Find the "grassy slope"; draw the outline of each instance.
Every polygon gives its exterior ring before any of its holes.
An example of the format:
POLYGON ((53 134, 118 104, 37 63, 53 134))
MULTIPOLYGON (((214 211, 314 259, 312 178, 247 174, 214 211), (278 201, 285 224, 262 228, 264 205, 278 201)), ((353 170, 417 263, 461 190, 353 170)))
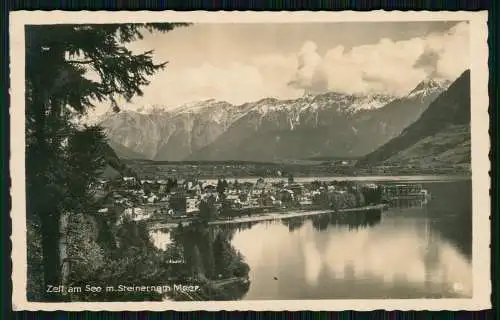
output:
POLYGON ((457 166, 464 169, 468 168, 471 160, 470 149, 470 125, 455 125, 450 126, 431 136, 424 138, 410 147, 399 152, 385 161, 384 164, 391 165, 411 165, 419 167, 438 167, 457 166))

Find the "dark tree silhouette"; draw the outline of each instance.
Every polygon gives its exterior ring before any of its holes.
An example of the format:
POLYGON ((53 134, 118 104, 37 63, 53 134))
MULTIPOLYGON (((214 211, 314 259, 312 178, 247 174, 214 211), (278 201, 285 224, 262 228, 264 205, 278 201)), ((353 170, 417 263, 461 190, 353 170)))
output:
POLYGON ((74 208, 84 209, 90 205, 96 200, 92 189, 88 187, 97 182, 97 173, 105 166, 107 157, 106 152, 107 148, 105 135, 101 127, 95 126, 87 126, 83 130, 75 132, 68 140, 67 155, 69 165, 67 169, 69 174, 67 178, 68 179, 67 192, 73 196, 65 199, 69 202, 63 204, 67 207, 74 208))
POLYGON ((315 181, 311 182, 311 189, 316 190, 320 188, 321 186, 321 182, 317 180, 313 180, 315 181))
POLYGON ((227 182, 227 181, 219 179, 217 183, 216 190, 219 194, 219 195, 223 195, 226 190, 228 185, 227 182))
POLYGON ((216 215, 215 198, 212 196, 210 196, 205 199, 203 199, 200 203, 199 211, 200 211, 199 215, 202 220, 204 221, 208 221, 214 218, 216 215))
POLYGON ((166 192, 169 193, 173 189, 174 185, 174 181, 170 178, 168 178, 167 181, 166 188, 166 192))
MULTIPOLYGON (((167 23, 155 24, 60 25, 49 25, 29 26, 25 29, 26 53, 26 89, 27 203, 28 217, 36 215, 40 222, 44 276, 44 283, 56 285, 60 283, 61 267, 60 263, 59 240, 60 214, 76 210, 80 200, 81 186, 67 187, 74 182, 76 166, 72 164, 68 141, 80 131, 71 120, 86 114, 98 102, 110 101, 113 110, 118 111, 117 97, 122 97, 128 102, 136 95, 142 95, 141 87, 149 84, 148 77, 165 67, 165 63, 157 64, 153 62, 152 51, 136 54, 127 49, 125 44, 141 38, 143 33, 149 31, 168 31, 180 25, 167 23), (93 80, 85 76, 88 70, 94 70, 97 79, 93 80)), ((93 167, 80 167, 79 175, 94 174, 93 167)), ((99 134, 91 129, 86 134, 98 138, 99 134)), ((45 300, 53 300, 56 296, 46 295, 45 300)), ((87 143, 93 145, 92 138, 87 143)))

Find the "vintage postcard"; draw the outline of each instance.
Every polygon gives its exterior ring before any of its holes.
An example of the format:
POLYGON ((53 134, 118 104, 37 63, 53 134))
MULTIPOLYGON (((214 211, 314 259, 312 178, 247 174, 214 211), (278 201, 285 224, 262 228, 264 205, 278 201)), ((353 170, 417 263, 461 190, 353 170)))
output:
POLYGON ((13 305, 14 310, 153 310, 477 310, 490 308, 490 211, 487 12, 93 12, 14 12, 10 15, 11 73, 11 137, 13 305))

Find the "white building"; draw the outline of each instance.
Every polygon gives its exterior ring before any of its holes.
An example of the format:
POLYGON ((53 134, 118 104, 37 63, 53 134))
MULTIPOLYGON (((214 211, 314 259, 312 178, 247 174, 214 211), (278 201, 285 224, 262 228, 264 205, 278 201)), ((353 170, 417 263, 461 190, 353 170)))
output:
POLYGON ((273 205, 276 206, 280 206, 282 205, 282 201, 278 199, 277 200, 275 196, 270 196, 270 198, 272 202, 273 205))
POLYGON ((159 198, 155 195, 152 195, 148 198, 147 199, 148 203, 153 203, 157 201, 158 199, 159 198))
POLYGON ((191 213, 195 212, 199 210, 199 200, 195 198, 186 198, 186 213, 191 213))
POLYGON ((312 200, 307 198, 303 198, 299 201, 300 205, 312 205, 312 200))
POLYGON ((151 215, 152 214, 147 212, 143 209, 138 207, 131 207, 133 208, 128 208, 124 210, 122 216, 122 221, 123 219, 123 218, 127 217, 134 221, 138 221, 148 219, 151 215))

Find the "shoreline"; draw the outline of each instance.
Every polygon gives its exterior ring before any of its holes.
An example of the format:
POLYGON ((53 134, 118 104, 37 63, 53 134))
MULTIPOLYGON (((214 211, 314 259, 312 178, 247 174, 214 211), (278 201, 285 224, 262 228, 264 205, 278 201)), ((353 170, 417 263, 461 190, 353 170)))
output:
MULTIPOLYGON (((391 175, 364 175, 352 176, 348 175, 342 176, 337 175, 327 176, 307 175, 309 176, 294 176, 294 181, 298 183, 310 183, 314 181, 330 182, 337 181, 363 182, 374 183, 376 182, 385 183, 399 182, 404 183, 436 183, 453 182, 468 181, 472 180, 472 175, 446 175, 401 175, 397 176, 391 175)), ((250 182, 255 182, 257 179, 262 178, 266 181, 273 183, 287 180, 287 177, 248 176, 243 176, 239 177, 229 176, 223 178, 228 181, 232 181, 236 180, 241 183, 250 182)), ((197 179, 210 183, 216 183, 218 178, 211 176, 206 176, 200 175, 197 179)))
MULTIPOLYGON (((365 175, 351 176, 347 175, 343 176, 317 176, 313 175, 307 176, 295 176, 294 179, 297 182, 311 182, 316 180, 328 182, 335 181, 346 181, 369 182, 394 182, 398 181, 411 182, 443 182, 464 181, 473 179, 471 175, 401 175, 397 176, 391 175, 365 175)), ((249 176, 244 177, 226 177, 225 180, 238 180, 239 182, 254 181, 257 179, 262 178, 265 180, 274 181, 286 180, 288 177, 271 177, 249 176)), ((200 178, 200 180, 212 180, 217 181, 217 178, 200 178)))
MULTIPOLYGON (((376 205, 353 208, 342 209, 335 211, 331 209, 307 211, 297 211, 297 210, 286 213, 272 212, 256 216, 242 217, 225 220, 213 220, 208 222, 208 225, 214 225, 233 224, 251 222, 269 221, 287 219, 287 218, 302 217, 320 215, 328 213, 345 213, 362 211, 373 210, 382 210, 385 206, 381 204, 380 205, 376 205)), ((179 223, 184 224, 188 224, 192 222, 192 220, 185 220, 172 223, 159 223, 148 228, 148 230, 152 231, 164 229, 171 227, 177 227, 179 223)))

